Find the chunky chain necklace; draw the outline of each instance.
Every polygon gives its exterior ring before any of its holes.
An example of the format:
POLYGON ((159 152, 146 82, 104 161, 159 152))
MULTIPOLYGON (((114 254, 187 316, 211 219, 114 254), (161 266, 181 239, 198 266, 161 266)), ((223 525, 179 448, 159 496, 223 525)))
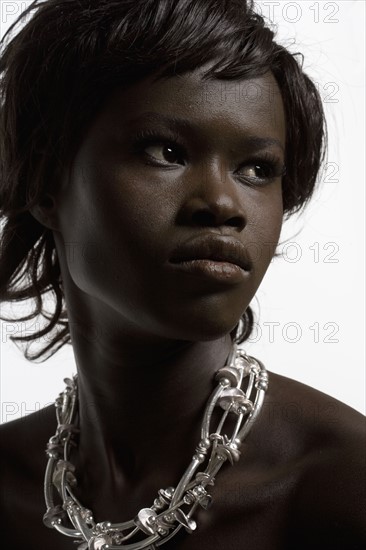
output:
POLYGON ((46 451, 49 458, 45 472, 44 491, 47 510, 43 518, 45 525, 75 539, 79 550, 127 550, 154 549, 169 541, 183 526, 189 534, 197 528, 193 515, 197 507, 208 508, 212 500, 207 488, 214 485, 216 475, 227 460, 232 464, 240 458, 239 447, 257 418, 268 386, 268 374, 262 363, 234 345, 226 365, 216 373, 217 386, 210 397, 204 413, 201 430, 201 439, 197 446, 191 462, 176 487, 160 489, 151 507, 141 509, 133 520, 120 523, 103 522, 96 523, 91 512, 82 505, 73 493, 73 489, 76 485, 75 467, 70 461, 70 447, 76 445, 75 436, 79 431, 76 423, 78 397, 77 376, 64 380, 66 388, 55 401, 57 420, 56 434, 50 438, 46 451), (224 410, 217 429, 211 430, 212 414, 216 406, 224 410), (230 425, 230 436, 223 432, 226 424, 230 425), (56 496, 59 502, 55 503, 56 496))

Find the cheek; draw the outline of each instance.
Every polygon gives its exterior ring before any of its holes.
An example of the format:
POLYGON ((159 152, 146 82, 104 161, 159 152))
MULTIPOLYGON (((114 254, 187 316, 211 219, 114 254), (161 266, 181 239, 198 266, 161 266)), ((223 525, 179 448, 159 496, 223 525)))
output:
POLYGON ((254 271, 262 278, 269 265, 276 250, 281 231, 283 219, 283 204, 280 184, 265 195, 251 202, 250 207, 248 205, 248 223, 246 228, 247 234, 247 248, 254 265, 254 271))
POLYGON ((164 230, 163 215, 166 210, 166 204, 161 200, 156 201, 153 193, 144 193, 140 186, 131 178, 124 177, 125 174, 106 172, 94 166, 89 170, 83 169, 82 175, 75 174, 62 206, 62 232, 64 243, 66 266, 72 280, 79 289, 100 299, 113 299, 113 294, 124 292, 127 296, 137 292, 141 293, 141 287, 147 275, 146 265, 155 258, 158 246, 162 239, 161 234, 164 230))

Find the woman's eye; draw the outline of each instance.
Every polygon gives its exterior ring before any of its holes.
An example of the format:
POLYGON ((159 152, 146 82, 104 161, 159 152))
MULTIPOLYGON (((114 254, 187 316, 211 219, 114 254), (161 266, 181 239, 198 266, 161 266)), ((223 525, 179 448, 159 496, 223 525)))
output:
POLYGON ((286 172, 286 168, 281 159, 274 157, 270 157, 263 160, 248 162, 241 166, 238 172, 238 176, 249 182, 253 182, 268 183, 276 178, 284 176, 286 172))
POLYGON ((240 175, 251 178, 264 179, 270 177, 271 177, 271 169, 269 166, 265 166, 260 164, 249 164, 245 166, 240 170, 240 175))
POLYGON ((144 146, 144 152, 149 156, 161 163, 174 164, 185 164, 182 152, 179 147, 173 144, 165 143, 157 143, 144 146))

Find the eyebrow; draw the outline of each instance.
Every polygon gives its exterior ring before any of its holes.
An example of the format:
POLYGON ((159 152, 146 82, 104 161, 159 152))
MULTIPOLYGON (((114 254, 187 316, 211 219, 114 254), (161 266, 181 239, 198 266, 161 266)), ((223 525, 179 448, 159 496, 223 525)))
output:
MULTIPOLYGON (((171 129, 179 132, 190 131, 196 126, 186 119, 172 115, 168 116, 162 113, 158 113, 153 111, 147 111, 127 122, 132 125, 142 123, 151 123, 158 126, 162 124, 171 129)), ((244 137, 245 144, 249 147, 255 149, 264 149, 269 147, 278 146, 284 153, 284 147, 280 140, 275 138, 254 136, 248 136, 244 137)))

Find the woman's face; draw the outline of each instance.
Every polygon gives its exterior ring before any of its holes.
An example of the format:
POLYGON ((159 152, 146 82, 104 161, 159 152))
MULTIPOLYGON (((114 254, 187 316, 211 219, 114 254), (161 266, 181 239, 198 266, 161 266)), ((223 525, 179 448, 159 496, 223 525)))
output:
POLYGON ((281 187, 285 141, 285 124, 282 100, 274 77, 270 74, 250 80, 201 80, 201 70, 162 80, 147 79, 125 90, 115 89, 90 128, 75 158, 58 198, 58 223, 63 243, 65 264, 79 297, 95 300, 115 314, 122 329, 183 340, 205 340, 220 337, 232 330, 253 297, 267 269, 278 241, 283 215, 281 187))

